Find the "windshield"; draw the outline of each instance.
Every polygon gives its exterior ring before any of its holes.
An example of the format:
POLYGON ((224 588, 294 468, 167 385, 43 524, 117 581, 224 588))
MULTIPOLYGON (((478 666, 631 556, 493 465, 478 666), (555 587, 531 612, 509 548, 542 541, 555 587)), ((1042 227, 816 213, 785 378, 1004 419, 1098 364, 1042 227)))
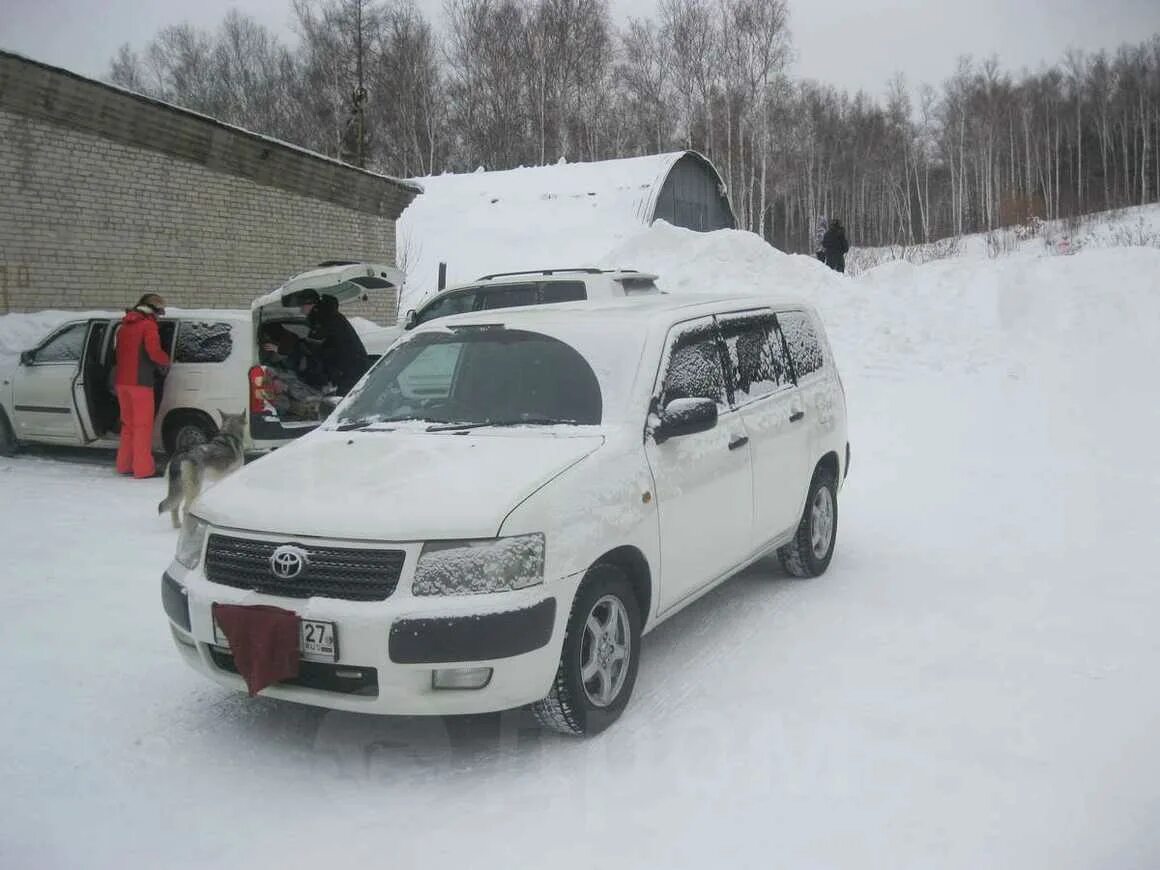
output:
POLYGON ((602 422, 604 400, 598 376, 582 354, 564 341, 541 333, 493 326, 479 326, 421 333, 390 351, 368 377, 361 389, 344 403, 335 418, 334 428, 349 429, 400 420, 422 420, 436 427, 452 425, 596 425, 602 422))

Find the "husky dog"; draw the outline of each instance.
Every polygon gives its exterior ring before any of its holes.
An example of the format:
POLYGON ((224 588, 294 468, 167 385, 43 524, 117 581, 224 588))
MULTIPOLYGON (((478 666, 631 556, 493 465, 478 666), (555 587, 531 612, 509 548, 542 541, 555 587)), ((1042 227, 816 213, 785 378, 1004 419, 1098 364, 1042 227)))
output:
POLYGON ((219 410, 222 418, 221 429, 210 441, 173 456, 167 468, 168 494, 158 505, 158 513, 170 512, 174 529, 181 526, 181 510, 187 510, 200 494, 204 480, 219 480, 242 466, 244 459, 243 452, 244 430, 246 413, 230 414, 219 410))

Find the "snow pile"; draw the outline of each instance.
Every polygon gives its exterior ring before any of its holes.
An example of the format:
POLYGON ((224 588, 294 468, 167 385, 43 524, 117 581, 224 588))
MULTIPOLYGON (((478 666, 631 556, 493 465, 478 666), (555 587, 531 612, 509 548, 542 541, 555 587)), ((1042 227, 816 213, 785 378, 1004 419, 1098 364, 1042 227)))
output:
POLYGON ((590 266, 613 245, 641 229, 669 170, 684 152, 588 163, 560 164, 503 171, 440 175, 414 179, 425 191, 404 212, 398 223, 398 261, 408 277, 400 312, 415 306, 436 288, 439 262, 446 262, 448 284, 468 282, 488 273, 533 268, 590 266))
POLYGON ((857 277, 839 275, 811 257, 786 254, 766 244, 755 234, 733 230, 699 233, 658 222, 607 254, 605 265, 625 261, 658 274, 661 288, 672 293, 764 294, 776 299, 797 298, 815 305, 821 313, 843 373, 855 369, 897 373, 902 369, 969 371, 1008 359, 1012 344, 1043 343, 1053 347, 1094 316, 1095 302, 1116 312, 1112 333, 1152 328, 1141 321, 1160 317, 1160 297, 1155 286, 1160 269, 1160 248, 1088 249, 1071 257, 980 259, 964 256, 918 265, 902 260, 885 263, 857 277))
POLYGON ((1133 247, 1160 247, 1160 205, 1148 205, 1052 221, 1031 220, 1026 225, 1002 228, 987 232, 944 239, 927 244, 853 248, 847 259, 848 270, 854 275, 890 261, 902 260, 917 264, 952 258, 989 259, 1008 257, 1035 257, 1073 254, 1082 250, 1133 247))

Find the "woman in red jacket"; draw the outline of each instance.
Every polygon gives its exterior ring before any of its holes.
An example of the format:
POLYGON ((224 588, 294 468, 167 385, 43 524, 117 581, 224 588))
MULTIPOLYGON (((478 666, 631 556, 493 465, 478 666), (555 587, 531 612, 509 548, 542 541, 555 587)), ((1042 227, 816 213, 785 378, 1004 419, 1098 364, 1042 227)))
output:
POLYGON ((156 472, 152 451, 152 438, 154 422, 154 387, 158 372, 170 366, 170 359, 161 347, 157 318, 165 312, 163 297, 156 294, 146 294, 124 317, 116 337, 116 374, 115 383, 121 414, 121 431, 116 463, 117 472, 138 478, 154 477, 156 472))

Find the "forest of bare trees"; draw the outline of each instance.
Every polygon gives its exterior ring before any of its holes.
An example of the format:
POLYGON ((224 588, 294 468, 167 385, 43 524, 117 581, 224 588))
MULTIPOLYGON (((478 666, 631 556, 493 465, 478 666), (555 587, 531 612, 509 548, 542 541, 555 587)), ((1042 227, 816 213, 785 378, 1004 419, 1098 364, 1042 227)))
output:
POLYGON ((439 31, 406 0, 292 0, 298 41, 286 45, 263 25, 234 11, 211 33, 185 25, 168 26, 140 51, 125 45, 110 64, 109 81, 388 174, 410 178, 437 172, 593 160, 693 147, 710 157, 725 178, 740 224, 787 250, 810 250, 819 215, 841 215, 856 245, 905 244, 1025 222, 1151 202, 1160 198, 1160 36, 1107 53, 1068 52, 1054 67, 1013 75, 996 60, 963 60, 942 86, 911 87, 901 76, 890 82, 882 100, 787 76, 791 45, 786 0, 661 0, 656 17, 614 26, 606 0, 447 0, 439 31))

